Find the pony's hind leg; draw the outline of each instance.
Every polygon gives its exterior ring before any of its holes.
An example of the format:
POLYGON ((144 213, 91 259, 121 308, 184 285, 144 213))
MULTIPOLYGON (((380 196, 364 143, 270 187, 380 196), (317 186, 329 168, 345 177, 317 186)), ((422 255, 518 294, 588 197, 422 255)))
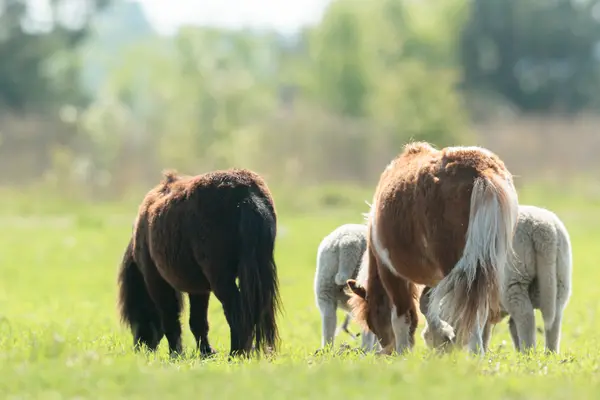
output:
POLYGON ((150 296, 155 304, 162 323, 162 330, 168 341, 170 354, 174 356, 182 352, 181 335, 181 325, 179 320, 182 306, 181 294, 168 284, 160 275, 157 270, 152 270, 148 269, 145 277, 150 296))
POLYGON ((189 324, 191 330, 195 338, 197 346, 202 357, 214 354, 214 351, 209 343, 208 336, 209 329, 208 316, 208 311, 210 292, 203 294, 189 294, 190 309, 189 324))
POLYGON ((249 350, 251 346, 251 341, 252 337, 244 330, 244 318, 241 305, 241 295, 233 279, 227 284, 212 286, 213 292, 222 305, 225 316, 230 329, 230 357, 238 356, 249 350))

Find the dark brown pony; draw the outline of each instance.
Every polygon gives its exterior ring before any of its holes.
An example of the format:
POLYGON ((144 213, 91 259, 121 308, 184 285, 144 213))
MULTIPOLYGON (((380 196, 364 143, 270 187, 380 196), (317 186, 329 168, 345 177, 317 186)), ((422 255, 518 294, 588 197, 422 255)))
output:
MULTIPOLYGON (((483 353, 482 332, 489 312, 496 313, 499 309, 499 286, 508 255, 512 250, 512 237, 517 220, 518 199, 511 175, 501 160, 488 150, 477 147, 451 147, 437 150, 425 142, 407 144, 403 151, 388 166, 382 174, 375 191, 368 222, 369 276, 378 276, 392 307, 391 319, 381 321, 380 325, 391 324, 394 333, 397 353, 412 348, 419 284, 433 289, 428 294, 430 301, 426 317, 431 329, 442 329, 442 318, 455 330, 457 343, 463 346, 468 340, 471 351, 483 353)), ((377 325, 368 317, 381 306, 370 299, 371 286, 376 284, 377 279, 368 279, 366 287, 360 288, 355 279, 347 282, 353 294, 352 302, 356 316, 361 316, 370 329, 378 336, 377 325)), ((446 339, 450 342, 455 332, 448 332, 446 339)))
POLYGON ((190 306, 189 324, 202 356, 214 353, 208 341, 209 326, 207 316, 210 292, 214 293, 222 305, 231 333, 230 355, 248 355, 254 343, 255 350, 274 350, 279 339, 276 318, 280 305, 277 270, 273 255, 276 236, 276 214, 272 197, 266 184, 260 176, 248 170, 217 171, 191 177, 178 176, 173 172, 168 172, 161 183, 148 192, 139 208, 131 239, 124 255, 119 274, 119 300, 121 319, 130 326, 136 348, 143 344, 153 351, 165 335, 172 355, 182 352, 180 316, 182 305, 181 291, 188 293, 190 306), (239 289, 235 279, 239 277, 239 289))

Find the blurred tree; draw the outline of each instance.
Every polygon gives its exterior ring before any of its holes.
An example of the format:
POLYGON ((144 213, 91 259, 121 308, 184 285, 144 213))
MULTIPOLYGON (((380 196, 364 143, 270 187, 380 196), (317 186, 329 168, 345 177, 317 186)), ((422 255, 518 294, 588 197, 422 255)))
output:
MULTIPOLYGON (((383 0, 379 2, 363 2, 352 0, 336 0, 329 6, 321 24, 314 30, 311 40, 316 90, 316 100, 328 108, 345 116, 366 117, 394 132, 397 146, 411 139, 431 141, 438 145, 458 142, 465 136, 467 121, 462 107, 460 95, 454 90, 458 77, 455 70, 456 62, 457 32, 464 18, 463 0, 436 0, 431 3, 416 2, 405 0, 383 0)), ((364 148, 368 148, 370 142, 365 136, 364 148)))
POLYGON ((320 25, 314 30, 311 48, 314 61, 313 70, 315 77, 315 93, 319 98, 320 102, 331 110, 344 115, 359 117, 366 114, 366 101, 369 89, 367 65, 365 50, 364 32, 360 23, 366 3, 351 1, 334 1, 328 8, 320 25))
POLYGON ((404 0, 385 0, 378 3, 376 14, 371 16, 372 24, 370 35, 372 70, 380 83, 372 89, 370 100, 371 115, 378 121, 391 129, 396 135, 397 146, 410 139, 430 141, 439 146, 460 143, 467 133, 467 120, 463 109, 460 94, 454 89, 459 79, 455 69, 455 38, 462 21, 461 10, 462 0, 437 0, 429 2, 415 2, 404 0))
POLYGON ((276 39, 273 35, 246 31, 231 31, 222 29, 189 27, 181 29, 173 38, 149 38, 147 42, 138 43, 130 47, 111 71, 105 89, 108 97, 112 97, 133 110, 136 118, 148 122, 145 140, 155 142, 162 163, 186 170, 193 170, 199 167, 212 168, 230 164, 232 132, 244 126, 251 119, 263 115, 273 108, 275 85, 271 82, 275 73, 276 47, 272 45, 276 39))
POLYGON ((24 0, 4 0, 0 5, 0 72, 0 104, 6 109, 22 111, 52 107, 59 107, 66 101, 76 104, 83 101, 76 76, 79 68, 77 59, 73 52, 89 32, 89 22, 98 10, 106 5, 109 0, 50 0, 45 8, 43 3, 24 0))
POLYGON ((93 20, 91 24, 92 35, 88 35, 80 50, 82 61, 81 81, 88 94, 94 95, 103 85, 110 70, 114 69, 128 48, 137 43, 155 39, 159 40, 158 36, 144 12, 142 3, 135 1, 112 0, 110 5, 105 8, 93 20))
POLYGON ((598 70, 600 35, 600 0, 556 0, 552 1, 532 0, 471 0, 469 19, 462 34, 461 43, 461 56, 465 88, 470 89, 484 89, 499 93, 525 111, 556 111, 575 112, 593 105, 599 105, 600 77, 598 70))

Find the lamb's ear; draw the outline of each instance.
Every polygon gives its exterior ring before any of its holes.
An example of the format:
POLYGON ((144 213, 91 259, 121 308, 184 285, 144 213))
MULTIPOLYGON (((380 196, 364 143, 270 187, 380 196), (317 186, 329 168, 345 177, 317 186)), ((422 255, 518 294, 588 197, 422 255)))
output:
POLYGON ((359 284, 356 280, 352 279, 346 281, 347 285, 347 286, 350 290, 352 292, 360 297, 364 299, 366 299, 367 294, 365 288, 359 285, 359 284))

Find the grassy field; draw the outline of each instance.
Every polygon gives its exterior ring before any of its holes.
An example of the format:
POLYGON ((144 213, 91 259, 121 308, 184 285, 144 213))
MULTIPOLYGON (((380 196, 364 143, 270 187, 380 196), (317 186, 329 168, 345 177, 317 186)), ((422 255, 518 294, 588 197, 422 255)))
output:
MULTIPOLYGON (((521 202, 545 206, 555 211, 565 222, 570 231, 574 249, 574 292, 564 318, 562 352, 557 356, 546 356, 539 352, 532 356, 520 356, 513 351, 505 323, 497 326, 493 336, 491 353, 482 360, 469 359, 463 351, 439 358, 426 351, 419 336, 414 353, 404 357, 312 355, 320 343, 320 318, 313 299, 312 286, 317 245, 323 236, 342 223, 360 221, 369 193, 338 196, 330 189, 328 193, 314 196, 312 206, 287 202, 300 196, 289 192, 279 204, 280 230, 276 252, 285 311, 280 320, 283 346, 276 360, 229 364, 224 357, 202 362, 192 355, 193 339, 187 324, 187 310, 182 318, 186 356, 174 362, 168 358, 165 339, 156 355, 136 354, 131 351, 131 336, 118 322, 115 305, 116 289, 116 268, 129 235, 136 206, 83 207, 52 202, 48 199, 34 201, 0 196, 0 311, 0 398, 26 399, 93 398, 163 399, 168 398, 287 398, 385 398, 391 396, 410 399, 440 396, 467 398, 505 399, 596 398, 599 390, 600 324, 596 319, 600 306, 598 261, 600 257, 600 203, 589 196, 567 196, 564 192, 531 190, 520 192, 521 202)), ((218 302, 212 297, 210 317, 212 343, 223 356, 228 350, 228 328, 218 302)), ((360 344, 341 334, 336 343, 344 341, 354 346, 360 344)), ((543 346, 543 337, 538 334, 538 344, 543 346)))

